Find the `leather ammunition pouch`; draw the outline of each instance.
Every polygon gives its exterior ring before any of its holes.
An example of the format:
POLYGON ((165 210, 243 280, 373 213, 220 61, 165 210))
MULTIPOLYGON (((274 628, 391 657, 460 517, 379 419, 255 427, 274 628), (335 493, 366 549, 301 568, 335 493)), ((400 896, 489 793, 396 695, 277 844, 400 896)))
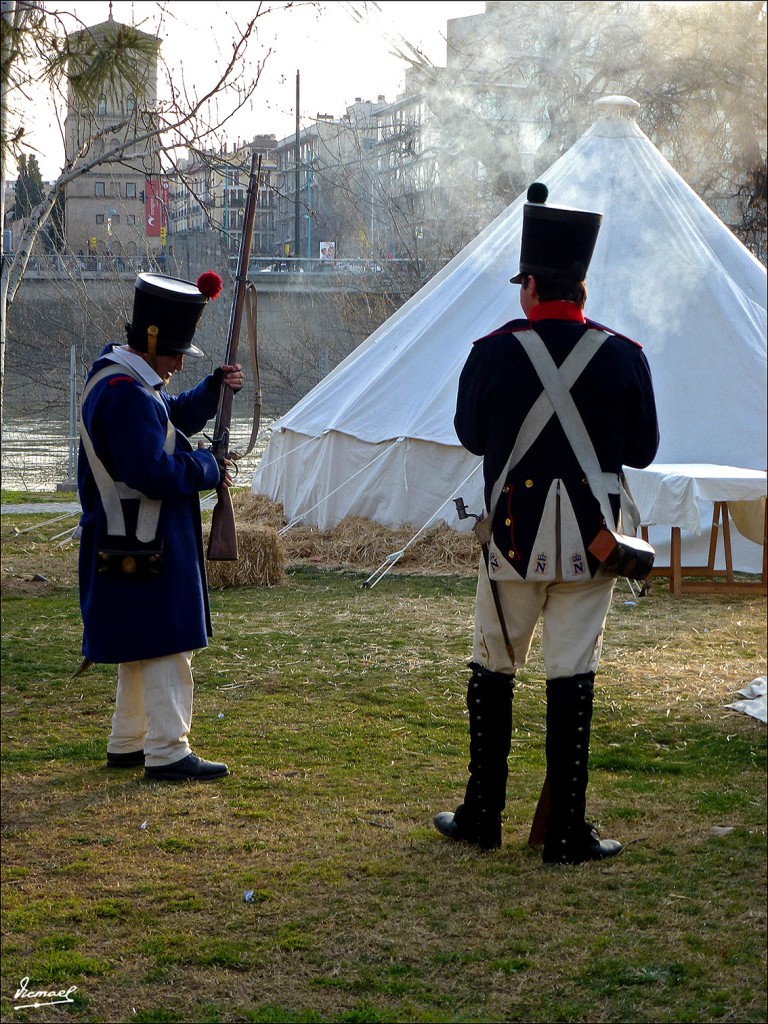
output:
POLYGON ((596 576, 606 577, 621 577, 639 581, 645 580, 653 568, 655 557, 655 550, 651 545, 640 538, 625 535, 603 528, 588 547, 589 552, 601 562, 596 576))
POLYGON ((97 549, 97 573, 126 579, 131 578, 145 578, 159 575, 162 570, 162 542, 155 542, 147 544, 139 544, 134 538, 108 537, 106 539, 109 546, 97 549))

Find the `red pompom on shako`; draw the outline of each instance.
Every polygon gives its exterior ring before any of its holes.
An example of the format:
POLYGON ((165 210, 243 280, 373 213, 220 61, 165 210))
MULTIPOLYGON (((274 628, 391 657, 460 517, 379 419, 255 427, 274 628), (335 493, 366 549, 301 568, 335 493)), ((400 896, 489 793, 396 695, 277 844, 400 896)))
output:
POLYGON ((212 270, 208 270, 199 276, 196 283, 199 290, 207 298, 213 300, 221 293, 223 284, 221 277, 212 270))

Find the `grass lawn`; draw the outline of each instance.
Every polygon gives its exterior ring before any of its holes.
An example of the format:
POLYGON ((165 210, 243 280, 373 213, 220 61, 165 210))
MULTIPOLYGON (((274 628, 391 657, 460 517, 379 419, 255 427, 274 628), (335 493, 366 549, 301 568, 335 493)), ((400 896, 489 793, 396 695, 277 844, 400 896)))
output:
POLYGON ((448 842, 433 831, 430 817, 461 799, 468 760, 465 706, 474 593, 472 576, 389 575, 374 589, 360 589, 361 573, 294 565, 280 587, 213 592, 215 638, 195 659, 196 693, 193 746, 200 755, 229 762, 231 777, 210 785, 146 783, 140 770, 107 772, 103 759, 114 693, 115 668, 99 665, 72 681, 81 651, 73 548, 49 541, 63 526, 19 533, 37 517, 3 517, 2 634, 3 882, 2 1019, 10 1021, 349 1022, 765 1022, 766 730, 764 724, 725 708, 740 688, 765 672, 765 601, 758 597, 695 596, 674 601, 661 583, 637 603, 623 584, 617 588, 596 689, 589 809, 603 835, 632 842, 619 859, 572 868, 546 867, 526 840, 544 771, 544 672, 538 652, 518 680, 503 847, 490 855, 448 842), (72 991, 72 1004, 20 1010, 14 995, 25 977, 29 990, 72 991))

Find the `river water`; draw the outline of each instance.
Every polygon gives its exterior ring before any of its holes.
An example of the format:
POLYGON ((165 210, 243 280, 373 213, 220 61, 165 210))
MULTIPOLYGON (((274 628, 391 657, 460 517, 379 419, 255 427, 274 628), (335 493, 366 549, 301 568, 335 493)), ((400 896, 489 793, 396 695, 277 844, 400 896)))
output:
MULTIPOLYGON (((46 492, 63 489, 75 479, 78 439, 71 437, 68 420, 22 418, 16 416, 7 421, 3 428, 2 443, 2 488, 8 490, 46 492)), ((239 463, 239 485, 248 482, 268 442, 273 418, 262 417, 259 434, 254 450, 239 463)), ((233 450, 241 450, 247 446, 251 429, 251 420, 233 419, 230 444, 233 450)))

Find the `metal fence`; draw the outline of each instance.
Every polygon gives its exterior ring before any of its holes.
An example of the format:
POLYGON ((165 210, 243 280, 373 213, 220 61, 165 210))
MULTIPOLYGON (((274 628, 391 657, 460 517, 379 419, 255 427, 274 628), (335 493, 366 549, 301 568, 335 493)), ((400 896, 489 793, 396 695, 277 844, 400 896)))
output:
POLYGON ((3 435, 2 448, 2 486, 4 490, 27 491, 55 491, 60 485, 63 490, 74 481, 76 476, 76 458, 78 438, 59 435, 24 435, 17 430, 3 435))
MULTIPOLYGON (((74 489, 77 473, 77 458, 79 437, 64 433, 44 435, 17 427, 3 431, 1 454, 2 486, 4 490, 39 492, 74 489)), ((244 486, 248 484, 268 441, 270 420, 262 422, 262 428, 253 451, 238 464, 237 486, 244 486)), ((240 450, 246 446, 248 438, 247 427, 235 422, 231 436, 231 445, 234 450, 240 450)))
MULTIPOLYGON (((175 255, 171 252, 138 257, 112 254, 78 255, 69 253, 53 254, 38 254, 31 256, 25 272, 27 278, 45 279, 65 277, 100 278, 109 277, 130 278, 141 272, 151 271, 172 275, 179 274, 179 264, 175 255)), ((291 273, 351 276, 385 274, 397 276, 406 274, 414 268, 410 259, 391 258, 379 260, 366 258, 315 259, 317 258, 250 256, 248 275, 262 274, 291 273)), ((444 259, 422 266, 422 278, 428 271, 428 276, 440 269, 448 260, 444 259)), ((238 258, 235 254, 227 257, 231 278, 237 275, 238 258)), ((4 254, 2 259, 8 266, 13 261, 13 254, 4 254)))

